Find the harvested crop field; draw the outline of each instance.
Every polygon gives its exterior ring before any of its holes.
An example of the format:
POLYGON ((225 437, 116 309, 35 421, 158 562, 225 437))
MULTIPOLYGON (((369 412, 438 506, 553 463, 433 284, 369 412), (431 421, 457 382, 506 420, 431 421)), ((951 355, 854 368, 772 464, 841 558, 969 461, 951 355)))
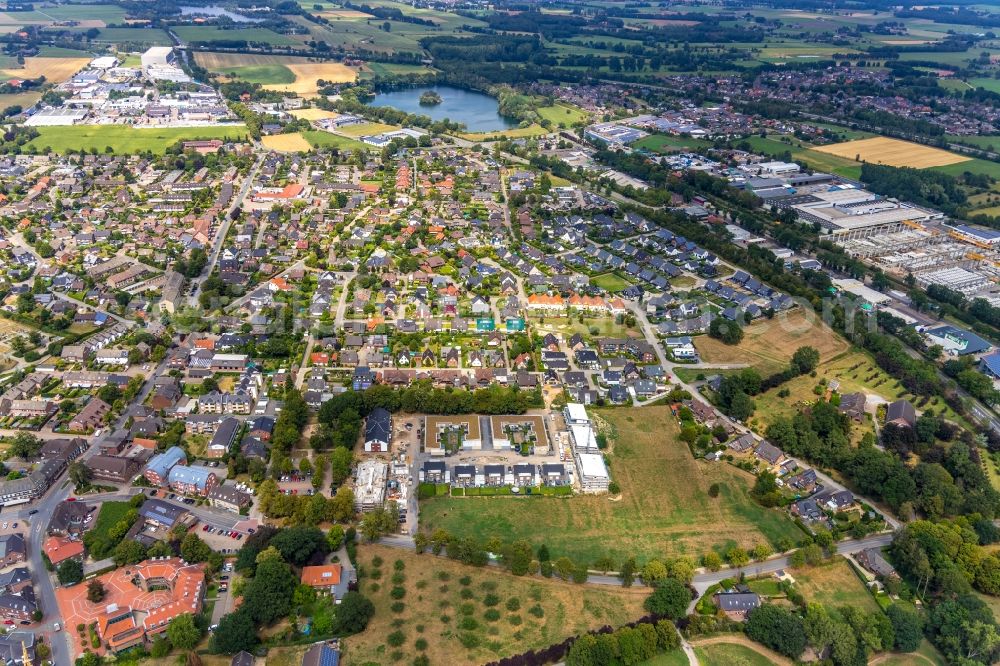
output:
POLYGON ((312 145, 299 133, 283 134, 271 135, 262 137, 261 142, 266 148, 282 152, 305 152, 312 149, 312 145))
POLYGON ((263 79, 254 81, 263 84, 266 89, 283 92, 292 92, 304 96, 316 95, 319 80, 336 83, 352 82, 358 77, 357 71, 341 63, 329 61, 314 62, 305 57, 203 52, 196 55, 197 62, 210 71, 225 75, 234 74, 239 78, 251 80, 246 74, 252 75, 264 72, 272 73, 280 67, 292 78, 268 81, 263 79))
POLYGON ((970 159, 947 151, 914 143, 886 137, 874 137, 866 139, 838 143, 814 148, 812 150, 853 160, 857 157, 860 161, 899 167, 925 168, 949 165, 964 162, 970 159))
POLYGON ((315 63, 286 64, 286 66, 296 77, 294 83, 264 86, 269 90, 294 93, 304 96, 317 95, 320 80, 332 83, 340 83, 353 82, 358 76, 357 71, 341 63, 329 62, 315 63))
POLYGON ((303 119, 311 121, 325 119, 334 118, 339 115, 337 113, 317 108, 308 108, 304 109, 299 109, 288 111, 291 115, 298 119, 303 119))
POLYGON ((49 83, 62 83, 90 62, 90 58, 27 57, 23 68, 12 67, 0 70, 0 78, 7 79, 14 78, 33 79, 44 75, 49 83))
POLYGON ((801 346, 810 346, 819 351, 821 362, 849 350, 849 344, 821 321, 813 311, 806 311, 800 307, 783 314, 777 314, 772 320, 762 320, 745 327, 743 341, 737 345, 728 345, 706 335, 696 336, 694 343, 703 361, 709 363, 749 365, 756 368, 764 376, 785 369, 797 348, 801 346))

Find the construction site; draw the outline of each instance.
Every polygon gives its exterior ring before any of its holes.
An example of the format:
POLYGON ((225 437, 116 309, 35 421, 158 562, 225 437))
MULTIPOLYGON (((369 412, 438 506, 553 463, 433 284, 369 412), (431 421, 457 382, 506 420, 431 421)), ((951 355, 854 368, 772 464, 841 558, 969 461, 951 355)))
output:
POLYGON ((940 285, 961 293, 967 298, 979 296, 992 300, 992 291, 1000 277, 1000 233, 987 229, 945 223, 939 220, 903 221, 842 230, 825 235, 820 239, 837 243, 850 255, 879 267, 889 275, 901 279, 912 276, 917 285, 925 289, 932 285, 940 285))

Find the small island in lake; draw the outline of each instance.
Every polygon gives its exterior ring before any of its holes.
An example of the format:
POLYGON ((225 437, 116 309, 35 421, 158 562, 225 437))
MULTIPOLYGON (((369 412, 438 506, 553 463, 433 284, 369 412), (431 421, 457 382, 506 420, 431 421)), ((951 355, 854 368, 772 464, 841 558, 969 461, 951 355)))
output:
POLYGON ((427 90, 420 96, 419 101, 420 105, 431 106, 441 104, 443 100, 437 92, 432 90, 427 90))

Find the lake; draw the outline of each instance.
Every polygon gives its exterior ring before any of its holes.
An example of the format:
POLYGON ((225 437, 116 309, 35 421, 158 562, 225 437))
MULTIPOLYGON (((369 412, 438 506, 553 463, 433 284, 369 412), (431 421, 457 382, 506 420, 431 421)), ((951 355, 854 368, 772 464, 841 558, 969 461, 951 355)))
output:
POLYGON ((489 132, 513 128, 519 126, 517 120, 503 117, 498 113, 498 101, 494 98, 481 93, 445 85, 400 88, 379 92, 369 105, 391 107, 408 113, 428 116, 435 120, 448 120, 464 124, 469 132, 489 132), (436 92, 443 101, 436 105, 420 105, 420 97, 427 89, 436 92))
POLYGON ((258 23, 264 20, 259 18, 253 18, 232 12, 220 6, 205 6, 201 7, 189 6, 180 6, 181 15, 188 16, 194 15, 197 16, 226 17, 236 23, 258 23))

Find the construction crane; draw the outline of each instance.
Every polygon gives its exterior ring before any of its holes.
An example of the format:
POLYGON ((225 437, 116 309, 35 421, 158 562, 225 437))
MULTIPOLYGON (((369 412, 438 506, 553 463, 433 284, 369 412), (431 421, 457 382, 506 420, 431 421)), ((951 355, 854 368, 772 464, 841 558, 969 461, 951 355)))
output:
POLYGON ((993 248, 990 244, 975 240, 965 235, 953 230, 948 231, 949 236, 959 241, 975 246, 979 248, 988 250, 993 248))

